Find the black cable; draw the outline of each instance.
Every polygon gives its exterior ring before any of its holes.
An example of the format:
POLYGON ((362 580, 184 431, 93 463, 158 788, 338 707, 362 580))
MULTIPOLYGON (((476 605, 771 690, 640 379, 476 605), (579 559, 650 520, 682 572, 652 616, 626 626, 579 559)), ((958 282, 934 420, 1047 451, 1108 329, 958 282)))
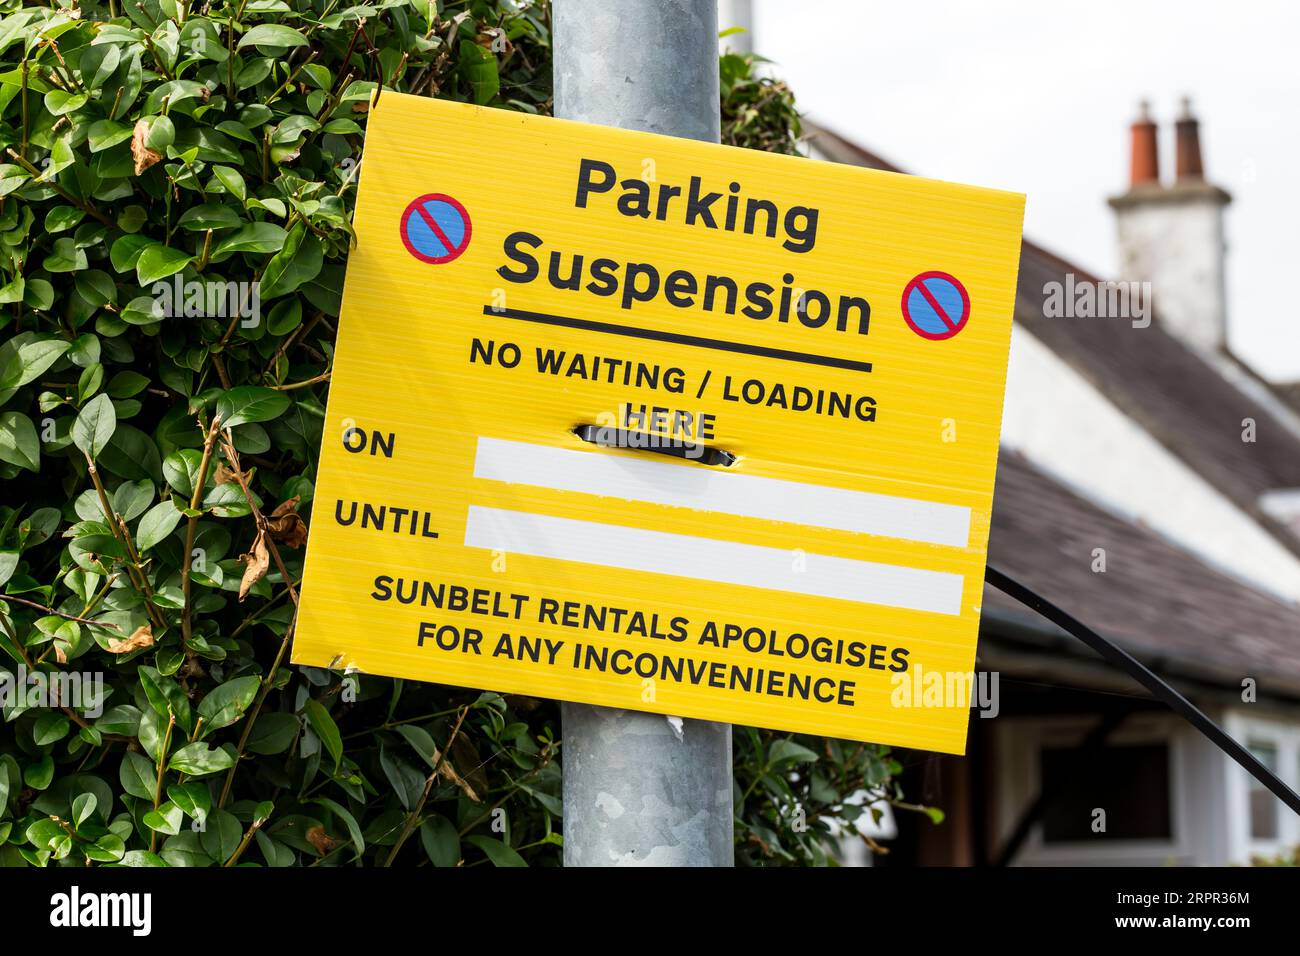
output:
POLYGON ((1176 690, 1124 650, 1104 638, 1058 607, 997 569, 987 565, 985 578, 988 583, 1042 616, 1081 641, 1107 661, 1125 671, 1225 752, 1298 815, 1300 815, 1300 796, 1255 757, 1176 690))

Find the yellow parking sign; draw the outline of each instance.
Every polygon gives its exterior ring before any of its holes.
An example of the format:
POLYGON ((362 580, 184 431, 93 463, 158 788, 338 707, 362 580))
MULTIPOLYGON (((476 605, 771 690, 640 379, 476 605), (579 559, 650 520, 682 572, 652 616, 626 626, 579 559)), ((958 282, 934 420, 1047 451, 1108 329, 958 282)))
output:
POLYGON ((371 110, 313 511, 293 661, 472 687, 958 753, 964 750, 968 710, 960 703, 918 707, 907 682, 920 673, 970 674, 976 646, 1023 210, 1021 195, 387 92, 371 110))

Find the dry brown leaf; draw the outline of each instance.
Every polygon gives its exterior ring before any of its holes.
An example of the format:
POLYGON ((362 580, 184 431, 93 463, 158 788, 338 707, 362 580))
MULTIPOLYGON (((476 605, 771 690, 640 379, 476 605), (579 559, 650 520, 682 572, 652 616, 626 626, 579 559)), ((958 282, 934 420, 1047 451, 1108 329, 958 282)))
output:
POLYGON ((490 786, 486 771, 486 762, 480 756, 470 737, 462 734, 455 737, 451 744, 451 755, 455 758, 456 766, 471 768, 463 773, 464 778, 469 786, 479 792, 486 792, 490 786))
POLYGON ((228 467, 224 461, 219 461, 216 469, 214 473, 214 480, 216 484, 225 484, 233 482, 239 482, 240 478, 247 480, 249 474, 247 471, 240 473, 228 467))
POLYGON ((273 539, 293 548, 301 547, 306 543, 307 529, 304 520, 293 510, 301 496, 296 496, 278 505, 266 521, 266 526, 273 539))
MULTIPOLYGON (((462 778, 452 765, 450 759, 444 759, 439 768, 438 773, 448 782, 462 790, 468 798, 477 803, 483 802, 474 789, 466 780, 462 778)), ((435 751, 432 758, 436 765, 439 758, 439 752, 435 751)))
POLYGON ((68 659, 66 652, 61 642, 55 640, 54 648, 57 662, 61 664, 66 664, 68 659))
POLYGON ((267 572, 269 568, 269 553, 263 532, 259 531, 255 539, 252 551, 240 556, 239 560, 246 564, 239 591, 239 601, 243 601, 251 589, 267 572))
POLYGON ((301 516, 295 513, 291 513, 280 518, 268 520, 268 528, 275 539, 292 548, 299 548, 306 544, 307 536, 307 528, 301 516))
POLYGON ((130 637, 124 640, 113 640, 109 642, 107 649, 111 654, 125 654, 141 648, 152 646, 154 642, 150 624, 146 623, 135 630, 130 637))
POLYGON ((145 142, 149 129, 149 123, 142 119, 135 124, 131 145, 131 150, 134 161, 134 167, 135 175, 139 176, 146 170, 163 159, 162 154, 146 146, 145 142))
POLYGON ((271 515, 272 518, 278 518, 290 513, 295 509, 302 496, 298 495, 279 504, 273 511, 271 515))
POLYGON ((328 835, 322 825, 307 829, 306 838, 317 850, 320 854, 325 855, 338 846, 340 841, 336 840, 328 835))

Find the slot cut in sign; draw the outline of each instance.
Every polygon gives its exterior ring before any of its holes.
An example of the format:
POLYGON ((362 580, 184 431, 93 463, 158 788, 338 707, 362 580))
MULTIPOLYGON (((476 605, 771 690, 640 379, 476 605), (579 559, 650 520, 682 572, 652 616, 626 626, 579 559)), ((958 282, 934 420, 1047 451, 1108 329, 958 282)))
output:
POLYGON ((293 662, 304 664, 947 752, 964 753, 970 702, 915 692, 908 682, 921 673, 969 680, 975 655, 1023 214, 1022 195, 387 92, 371 110, 311 524, 293 662))

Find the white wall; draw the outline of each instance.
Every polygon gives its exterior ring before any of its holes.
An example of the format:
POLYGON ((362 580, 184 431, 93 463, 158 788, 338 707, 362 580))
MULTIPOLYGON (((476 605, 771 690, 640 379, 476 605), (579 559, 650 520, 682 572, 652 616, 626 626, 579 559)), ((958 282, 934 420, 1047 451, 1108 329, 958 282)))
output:
MULTIPOLYGON (((1300 601, 1300 559, 1277 541, 1254 520, 1158 442, 1031 333, 1016 324, 1013 332, 1001 442, 1113 513, 1142 522, 1224 572, 1246 580, 1289 601, 1300 601)), ((1078 555, 1080 561, 1091 561, 1091 552, 1078 555)))

